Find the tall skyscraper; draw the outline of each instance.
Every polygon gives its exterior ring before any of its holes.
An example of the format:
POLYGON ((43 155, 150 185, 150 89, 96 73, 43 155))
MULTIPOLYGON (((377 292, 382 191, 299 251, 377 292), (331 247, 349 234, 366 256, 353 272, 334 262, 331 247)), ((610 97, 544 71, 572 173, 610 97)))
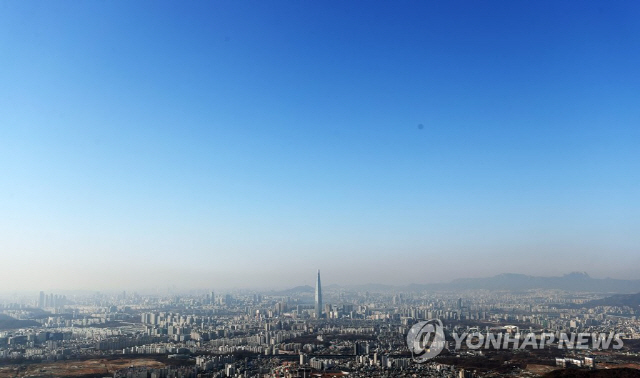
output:
POLYGON ((40 308, 44 308, 45 306, 45 295, 43 291, 40 291, 39 295, 38 306, 40 308))
POLYGON ((318 270, 317 277, 317 279, 315 291, 315 314, 317 319, 321 318, 322 314, 322 304, 323 306, 322 299, 321 281, 320 276, 320 270, 318 270))

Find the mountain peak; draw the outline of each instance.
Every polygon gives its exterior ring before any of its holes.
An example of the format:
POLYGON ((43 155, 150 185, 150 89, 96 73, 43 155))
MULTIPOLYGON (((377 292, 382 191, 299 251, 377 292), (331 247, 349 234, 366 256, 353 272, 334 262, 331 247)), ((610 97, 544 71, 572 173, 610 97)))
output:
POLYGON ((585 272, 579 272, 575 271, 577 272, 572 272, 568 274, 565 274, 564 277, 571 278, 576 278, 587 279, 592 278, 585 272))

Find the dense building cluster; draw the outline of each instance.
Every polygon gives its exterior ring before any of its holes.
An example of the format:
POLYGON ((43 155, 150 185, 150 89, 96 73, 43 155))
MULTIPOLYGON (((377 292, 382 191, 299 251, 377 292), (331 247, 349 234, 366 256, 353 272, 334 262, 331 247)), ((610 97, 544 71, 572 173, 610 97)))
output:
POLYGON ((331 376, 370 377, 410 376, 461 377, 504 375, 537 375, 526 366, 597 368, 599 363, 615 364, 617 355, 638 356, 637 351, 627 347, 621 350, 566 349, 550 343, 544 351, 515 351, 505 360, 506 352, 456 347, 452 334, 470 332, 486 335, 500 333, 513 338, 525 333, 558 335, 562 332, 619 332, 631 346, 640 335, 637 309, 617 306, 581 307, 587 301, 603 297, 599 294, 566 292, 555 290, 501 291, 473 290, 445 292, 321 289, 319 274, 316 288, 304 287, 282 292, 233 292, 216 295, 213 291, 180 295, 98 294, 70 297, 40 294, 38 298, 3 303, 0 308, 2 315, 16 322, 15 326, 0 331, 0 358, 8 363, 28 360, 40 362, 95 358, 137 357, 156 358, 166 364, 165 368, 139 366, 115 371, 113 377, 309 377, 327 373, 331 376), (407 347, 406 336, 412 325, 423 319, 441 319, 447 336, 446 350, 441 355, 426 363, 415 363, 407 347))

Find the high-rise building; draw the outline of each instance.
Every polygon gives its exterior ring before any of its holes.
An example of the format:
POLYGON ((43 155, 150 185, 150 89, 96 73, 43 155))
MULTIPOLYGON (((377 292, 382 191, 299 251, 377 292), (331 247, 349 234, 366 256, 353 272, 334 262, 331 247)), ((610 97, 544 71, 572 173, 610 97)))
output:
POLYGON ((40 291, 39 296, 38 307, 40 308, 44 308, 45 306, 45 293, 42 291, 40 291))
POLYGON ((317 277, 317 279, 315 291, 315 315, 318 319, 322 317, 322 304, 323 306, 322 297, 321 283, 320 274, 320 270, 318 270, 317 277))

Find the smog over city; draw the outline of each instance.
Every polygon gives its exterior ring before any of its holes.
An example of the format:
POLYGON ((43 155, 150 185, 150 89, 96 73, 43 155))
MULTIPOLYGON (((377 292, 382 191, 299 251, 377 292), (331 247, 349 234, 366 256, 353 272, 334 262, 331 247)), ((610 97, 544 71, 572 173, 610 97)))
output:
POLYGON ((0 378, 9 377, 478 377, 640 377, 640 2, 502 1, 299 1, 28 1, 0 2, 0 378))

